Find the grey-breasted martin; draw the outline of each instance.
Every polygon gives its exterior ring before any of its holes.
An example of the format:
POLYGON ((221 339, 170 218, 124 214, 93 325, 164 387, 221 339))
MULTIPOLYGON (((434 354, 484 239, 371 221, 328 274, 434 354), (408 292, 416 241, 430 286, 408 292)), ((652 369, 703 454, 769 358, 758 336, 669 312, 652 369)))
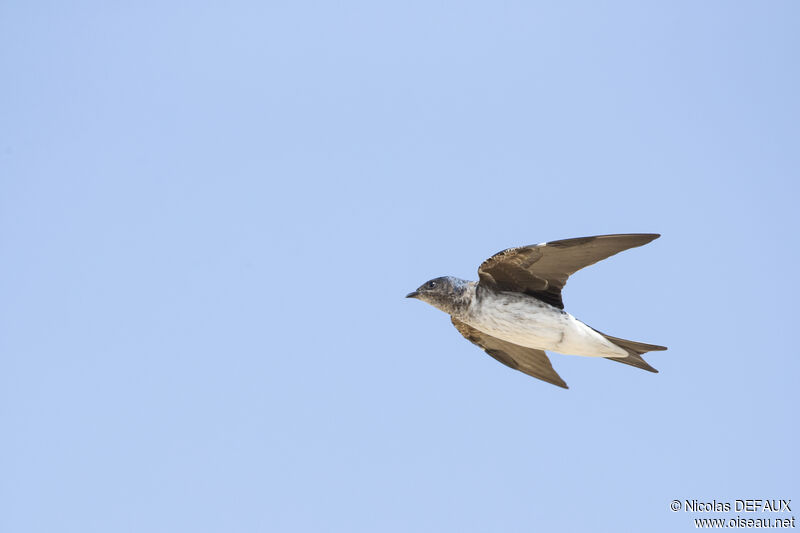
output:
POLYGON ((657 234, 619 234, 568 239, 504 250, 485 260, 479 268, 479 281, 470 281, 448 276, 431 279, 406 297, 422 300, 450 315, 452 322, 463 336, 505 365, 560 387, 569 388, 553 368, 544 350, 565 354, 606 358, 652 372, 658 372, 641 357, 644 352, 668 349, 663 346, 647 344, 614 337, 595 330, 564 311, 561 293, 569 276, 579 270, 627 249, 644 245, 661 236, 657 234))

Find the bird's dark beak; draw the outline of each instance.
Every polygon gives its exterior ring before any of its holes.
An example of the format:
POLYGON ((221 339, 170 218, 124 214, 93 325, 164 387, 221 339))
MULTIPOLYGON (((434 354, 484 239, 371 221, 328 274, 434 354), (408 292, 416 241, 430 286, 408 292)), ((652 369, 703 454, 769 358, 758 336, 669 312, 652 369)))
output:
POLYGON ((417 291, 414 291, 406 295, 406 298, 417 298, 419 294, 417 291))

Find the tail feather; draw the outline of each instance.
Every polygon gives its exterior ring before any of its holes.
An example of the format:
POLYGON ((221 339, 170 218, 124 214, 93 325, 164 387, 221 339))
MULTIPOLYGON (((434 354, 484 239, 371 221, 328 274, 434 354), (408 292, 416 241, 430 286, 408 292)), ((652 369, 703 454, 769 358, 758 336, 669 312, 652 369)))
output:
POLYGON ((607 359, 636 367, 654 373, 658 373, 658 370, 651 366, 643 359, 641 355, 632 353, 629 352, 628 356, 623 358, 619 358, 607 357, 607 359))
POLYGON ((608 340, 614 344, 624 349, 628 352, 628 357, 620 358, 606 357, 610 360, 626 364, 658 374, 658 370, 647 363, 640 355, 650 351, 660 351, 667 350, 667 347, 643 343, 614 337, 595 330, 602 335, 608 340))

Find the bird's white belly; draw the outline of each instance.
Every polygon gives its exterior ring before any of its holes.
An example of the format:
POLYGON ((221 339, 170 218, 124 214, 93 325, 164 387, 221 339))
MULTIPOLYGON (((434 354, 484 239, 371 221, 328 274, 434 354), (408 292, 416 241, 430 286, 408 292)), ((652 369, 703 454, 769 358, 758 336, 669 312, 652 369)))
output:
POLYGON ((564 354, 597 357, 624 357, 628 355, 626 351, 610 342, 601 335, 569 314, 530 297, 515 295, 505 296, 501 292, 497 298, 487 299, 475 306, 466 321, 470 325, 488 334, 511 343, 535 349, 548 350, 564 354))

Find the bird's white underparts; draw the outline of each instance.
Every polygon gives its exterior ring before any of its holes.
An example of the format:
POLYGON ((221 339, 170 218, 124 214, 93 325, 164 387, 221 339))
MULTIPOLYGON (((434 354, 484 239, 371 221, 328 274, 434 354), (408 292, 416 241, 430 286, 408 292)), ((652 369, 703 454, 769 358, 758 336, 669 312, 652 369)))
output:
POLYGON ((609 357, 624 358, 628 356, 628 351, 608 341, 605 337, 570 314, 528 295, 510 292, 495 292, 488 289, 480 289, 487 292, 479 297, 475 293, 477 289, 477 282, 468 282, 467 290, 472 293, 469 299, 470 303, 464 311, 453 314, 452 316, 482 332, 511 343, 525 347, 556 352, 561 354, 594 357, 609 357))

